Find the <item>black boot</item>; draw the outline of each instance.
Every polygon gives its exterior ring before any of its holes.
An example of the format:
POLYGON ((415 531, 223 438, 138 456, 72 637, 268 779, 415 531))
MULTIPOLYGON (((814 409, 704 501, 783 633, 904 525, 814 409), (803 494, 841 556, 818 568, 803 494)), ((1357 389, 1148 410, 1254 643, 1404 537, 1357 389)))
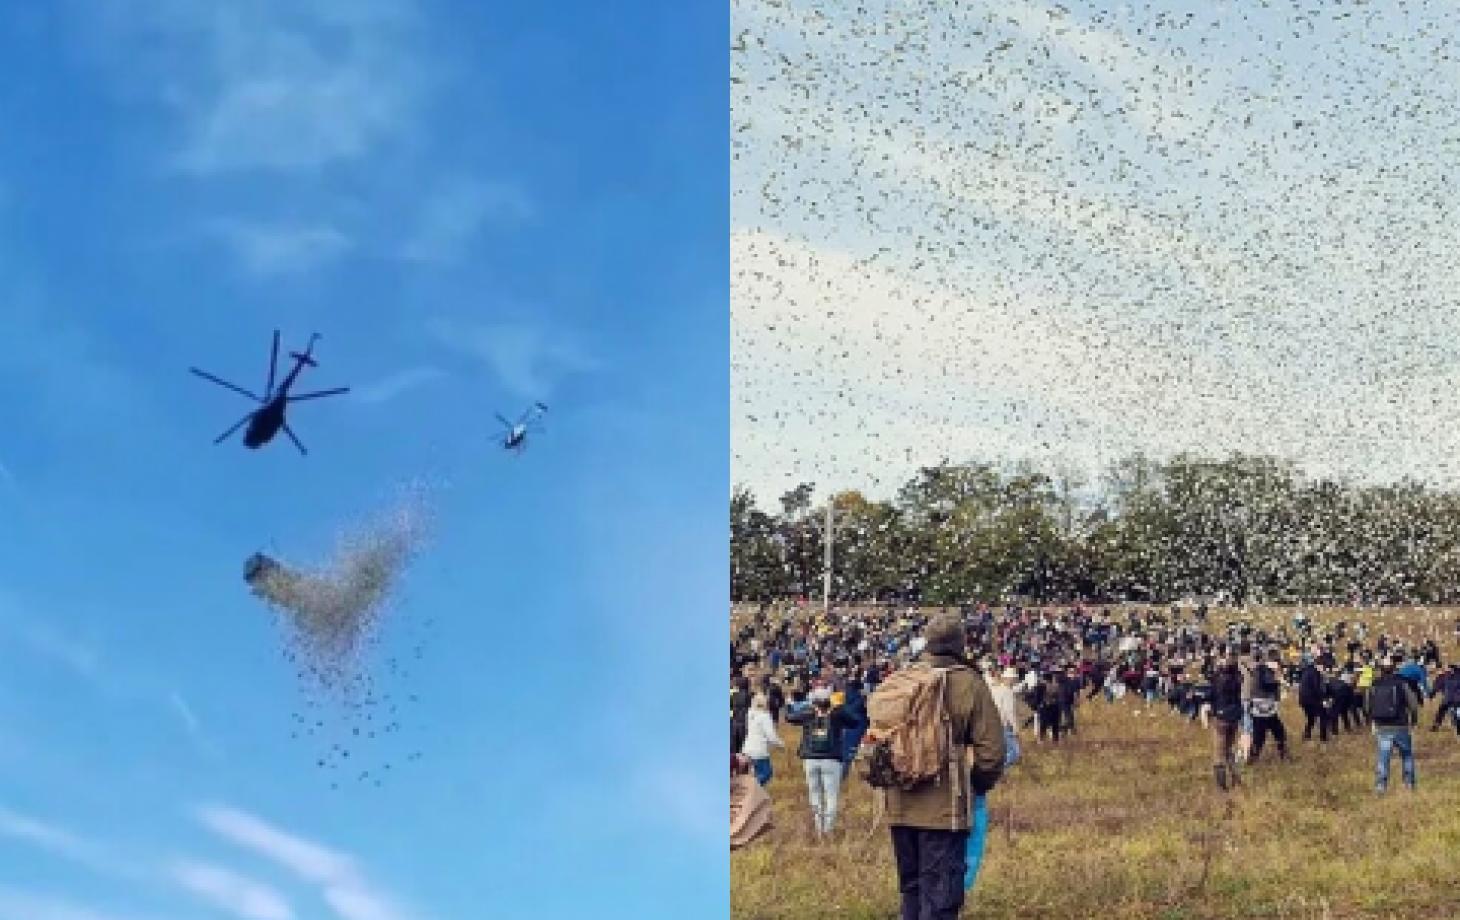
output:
POLYGON ((1220 790, 1227 791, 1229 788, 1227 767, 1223 765, 1215 765, 1214 770, 1217 785, 1220 790))

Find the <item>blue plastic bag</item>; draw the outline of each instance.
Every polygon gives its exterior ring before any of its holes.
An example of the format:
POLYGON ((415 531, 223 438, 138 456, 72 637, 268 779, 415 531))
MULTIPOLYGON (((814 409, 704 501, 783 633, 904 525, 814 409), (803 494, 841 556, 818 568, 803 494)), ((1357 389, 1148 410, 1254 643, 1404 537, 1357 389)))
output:
POLYGON ((966 847, 966 869, 964 881, 965 891, 971 890, 976 881, 985 847, 988 819, 985 796, 980 795, 975 798, 971 816, 971 828, 966 847))

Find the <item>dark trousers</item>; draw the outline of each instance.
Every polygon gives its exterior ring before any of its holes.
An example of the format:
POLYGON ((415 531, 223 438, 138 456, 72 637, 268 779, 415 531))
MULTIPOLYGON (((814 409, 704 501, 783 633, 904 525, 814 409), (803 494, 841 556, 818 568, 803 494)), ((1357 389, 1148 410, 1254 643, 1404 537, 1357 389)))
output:
POLYGON ((1451 709, 1450 705, 1442 700, 1436 712, 1432 728, 1434 730, 1438 730, 1441 726, 1447 713, 1451 709))
POLYGON ((744 720, 732 718, 731 727, 732 754, 739 754, 748 734, 748 723, 744 720))
POLYGON ((1333 730, 1336 735, 1340 721, 1345 732, 1351 732, 1362 726, 1350 705, 1345 705, 1337 713, 1334 719, 1333 730))
POLYGON ((1248 757, 1250 762, 1257 762, 1265 743, 1268 734, 1271 733, 1277 745, 1280 757, 1285 757, 1287 752, 1286 745, 1286 732, 1284 724, 1278 716, 1254 717, 1252 741, 1248 757))
POLYGON ((1064 724, 1065 731, 1070 734, 1074 734, 1076 730, 1075 715, 1075 710, 1073 705, 1061 707, 1061 718, 1064 724))
POLYGON ((1058 742, 1063 730, 1062 714, 1058 706, 1039 709, 1039 739, 1043 740, 1047 732, 1052 732, 1054 742, 1058 742))
POLYGON ((1329 721, 1328 714, 1322 704, 1313 704, 1303 703, 1302 707, 1306 719, 1303 737, 1305 741, 1311 738, 1313 726, 1318 723, 1320 731, 1320 741, 1325 742, 1329 739, 1329 721))
POLYGON ((893 825, 891 832, 901 898, 901 920, 956 920, 963 904, 965 894, 963 883, 966 866, 966 853, 969 831, 932 830, 893 825))

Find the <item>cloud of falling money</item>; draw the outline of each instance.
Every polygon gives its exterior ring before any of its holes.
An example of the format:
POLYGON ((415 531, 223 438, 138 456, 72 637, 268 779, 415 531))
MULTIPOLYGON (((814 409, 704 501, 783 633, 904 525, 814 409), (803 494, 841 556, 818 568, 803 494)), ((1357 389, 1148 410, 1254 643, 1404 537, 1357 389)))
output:
POLYGON ((310 568, 293 566, 258 552, 245 563, 245 579, 254 594, 266 602, 282 619, 296 658, 306 675, 326 689, 347 689, 358 676, 362 653, 368 646, 404 574, 424 543, 428 528, 428 508, 423 491, 412 488, 388 510, 358 526, 344 530, 331 557, 322 565, 310 568))

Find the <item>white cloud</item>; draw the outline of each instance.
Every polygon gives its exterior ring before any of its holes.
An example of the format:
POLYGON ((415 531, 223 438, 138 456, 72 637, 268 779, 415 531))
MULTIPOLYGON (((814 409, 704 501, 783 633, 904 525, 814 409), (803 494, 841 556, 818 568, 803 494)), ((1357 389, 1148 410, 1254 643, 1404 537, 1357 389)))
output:
POLYGON ((445 185, 425 201, 416 231, 402 248, 402 257, 410 261, 443 262, 455 260, 465 252, 473 237, 491 224, 514 224, 534 217, 534 207, 524 191, 512 184, 465 180, 445 185))
POLYGON ((173 691, 169 695, 169 702, 190 733, 197 733, 200 729, 200 723, 191 708, 177 692, 173 691))
MULTIPOLYGON (((0 837, 14 840, 87 869, 103 877, 156 889, 183 890, 245 920, 293 920, 294 914, 287 900, 271 887, 232 870, 196 859, 179 858, 163 864, 81 836, 51 823, 0 807, 0 837)), ((0 920, 9 919, 0 900, 0 920)))
POLYGON ((137 920, 136 916, 118 914, 106 909, 98 909, 37 890, 0 885, 0 920, 137 920))
POLYGON ((186 731, 190 740, 199 752, 217 760, 221 755, 219 748, 206 734, 198 717, 186 700, 176 691, 168 691, 167 698, 168 706, 186 731))
POLYGON ((222 910, 245 920, 292 920, 295 915, 291 905, 279 892, 267 885, 227 869, 203 862, 188 860, 179 860, 171 864, 168 871, 172 879, 181 887, 222 910))
POLYGON ((352 248, 354 242, 341 231, 330 225, 297 225, 279 224, 269 225, 236 220, 215 220, 208 224, 208 231, 223 240, 250 273, 265 276, 299 273, 340 257, 352 248))
POLYGON ((129 877, 137 875, 136 870, 123 862, 106 848, 50 823, 14 812, 0 806, 0 836, 24 843, 102 874, 129 877))
POLYGON ((321 895, 341 920, 405 920, 408 915, 395 901, 367 879, 350 856, 282 830, 250 814, 226 806, 211 805, 198 808, 195 815, 206 828, 234 844, 257 853, 319 887, 321 895))
POLYGON ((430 330, 437 340, 447 347, 486 362, 502 383, 519 396, 530 399, 548 399, 556 383, 563 377, 596 370, 600 364, 566 333, 550 331, 542 326, 523 323, 467 324, 439 320, 431 323, 430 330))
POLYGON ((358 401, 368 404, 377 404, 390 401, 412 390, 444 378, 446 374, 442 369, 431 366, 423 366, 400 371, 374 383, 356 388, 352 393, 358 401))
POLYGON ((31 621, 20 626, 20 635, 32 649, 45 657, 62 664, 80 676, 94 683, 99 680, 101 655, 97 647, 92 643, 79 637, 69 634, 41 621, 31 621))
POLYGON ((179 115, 182 139, 175 164, 197 175, 253 170, 295 171, 359 158, 409 130, 428 76, 427 63, 412 47, 417 20, 414 6, 405 0, 267 0, 196 3, 189 0, 146 0, 87 8, 89 25, 99 29, 121 80, 132 86, 135 93, 165 102, 179 115))

